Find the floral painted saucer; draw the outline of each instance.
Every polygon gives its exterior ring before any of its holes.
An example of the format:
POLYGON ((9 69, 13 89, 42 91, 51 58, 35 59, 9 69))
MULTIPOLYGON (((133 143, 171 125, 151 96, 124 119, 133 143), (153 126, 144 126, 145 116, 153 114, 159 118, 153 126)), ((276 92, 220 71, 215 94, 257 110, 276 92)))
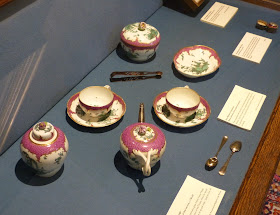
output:
POLYGON ((211 109, 207 101, 202 97, 200 97, 201 101, 197 110, 195 114, 192 118, 186 119, 182 119, 178 118, 171 114, 170 113, 166 105, 166 101, 165 97, 167 92, 162 92, 154 99, 153 106, 155 112, 158 117, 164 122, 172 126, 184 128, 196 126, 203 123, 204 122, 208 119, 211 113, 211 109))
POLYGON ((201 45, 194 45, 196 46, 187 47, 180 49, 175 55, 173 60, 175 67, 176 68, 178 72, 187 77, 191 78, 195 78, 203 76, 208 75, 214 72, 219 68, 221 64, 221 60, 216 51, 213 49, 209 47, 201 45))
POLYGON ((114 99, 112 107, 110 111, 106 114, 100 118, 96 119, 91 117, 84 112, 79 105, 79 93, 77 93, 74 95, 68 100, 67 105, 67 113, 70 118, 75 122, 80 125, 88 127, 93 127, 97 128, 101 127, 105 127, 115 123, 120 120, 125 113, 126 111, 126 105, 122 98, 116 94, 114 92, 114 99))

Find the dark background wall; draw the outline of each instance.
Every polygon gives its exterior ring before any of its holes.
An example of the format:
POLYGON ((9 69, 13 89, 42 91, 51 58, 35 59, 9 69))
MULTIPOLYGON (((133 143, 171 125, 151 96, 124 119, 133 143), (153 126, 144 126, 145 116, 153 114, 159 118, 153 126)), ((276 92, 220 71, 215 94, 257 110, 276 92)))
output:
POLYGON ((29 128, 81 80, 118 45, 120 31, 126 25, 133 22, 144 21, 158 9, 162 4, 161 0, 105 0, 85 0, 81 1, 69 0, 15 0, 0 8, 0 134, 0 153, 2 153, 11 145, 29 128))

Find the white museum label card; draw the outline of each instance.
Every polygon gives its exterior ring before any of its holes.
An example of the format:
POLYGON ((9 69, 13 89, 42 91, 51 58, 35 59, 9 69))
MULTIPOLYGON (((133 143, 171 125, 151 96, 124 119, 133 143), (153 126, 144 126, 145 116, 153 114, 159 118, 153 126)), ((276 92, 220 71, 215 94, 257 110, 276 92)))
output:
POLYGON ((258 63, 260 63, 263 57, 272 41, 271 39, 257 35, 247 32, 246 33, 232 54, 234 56, 258 63))
POLYGON ((235 15, 238 10, 238 8, 218 2, 215 2, 209 10, 205 13, 201 19, 201 21, 209 24, 216 25, 216 26, 224 28, 227 24, 232 18, 235 15))
POLYGON ((262 106, 266 97, 266 95, 249 90, 244 88, 237 85, 236 84, 218 117, 221 120, 236 126, 247 130, 251 130, 253 125, 262 106))
POLYGON ((225 193, 225 191, 209 185, 198 180, 188 175, 169 209, 167 215, 203 215, 201 214, 215 215, 225 193))

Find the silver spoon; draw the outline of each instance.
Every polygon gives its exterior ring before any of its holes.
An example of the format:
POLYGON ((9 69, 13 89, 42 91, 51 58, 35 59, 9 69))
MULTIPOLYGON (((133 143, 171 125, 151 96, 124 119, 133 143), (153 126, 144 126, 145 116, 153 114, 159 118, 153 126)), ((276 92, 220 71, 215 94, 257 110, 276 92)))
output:
POLYGON ((229 157, 225 163, 221 168, 219 172, 219 174, 223 176, 224 175, 225 175, 226 170, 230 160, 232 156, 235 152, 239 152, 240 151, 242 147, 242 143, 240 141, 236 141, 234 142, 230 145, 230 147, 231 153, 229 157))
POLYGON ((207 160, 205 165, 209 168, 213 169, 217 166, 218 162, 217 156, 221 149, 227 141, 228 139, 227 135, 226 137, 225 135, 222 140, 218 150, 214 157, 212 157, 207 160))

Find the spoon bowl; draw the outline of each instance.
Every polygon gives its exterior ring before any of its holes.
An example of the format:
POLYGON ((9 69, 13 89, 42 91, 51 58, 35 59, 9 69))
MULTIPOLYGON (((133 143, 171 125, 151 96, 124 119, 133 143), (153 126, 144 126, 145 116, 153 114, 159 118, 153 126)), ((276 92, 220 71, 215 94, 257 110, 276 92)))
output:
POLYGON ((234 152, 239 152, 240 151, 242 147, 242 143, 240 141, 237 141, 233 142, 230 146, 231 151, 234 152))
POLYGON ((219 152, 226 142, 227 142, 228 138, 227 136, 224 136, 222 140, 218 150, 215 156, 210 158, 206 161, 205 166, 206 170, 210 170, 214 169, 217 165, 218 164, 218 160, 217 157, 219 152))
POLYGON ((215 168, 217 166, 218 162, 218 161, 217 157, 213 157, 209 158, 206 162, 206 166, 211 168, 215 168))

